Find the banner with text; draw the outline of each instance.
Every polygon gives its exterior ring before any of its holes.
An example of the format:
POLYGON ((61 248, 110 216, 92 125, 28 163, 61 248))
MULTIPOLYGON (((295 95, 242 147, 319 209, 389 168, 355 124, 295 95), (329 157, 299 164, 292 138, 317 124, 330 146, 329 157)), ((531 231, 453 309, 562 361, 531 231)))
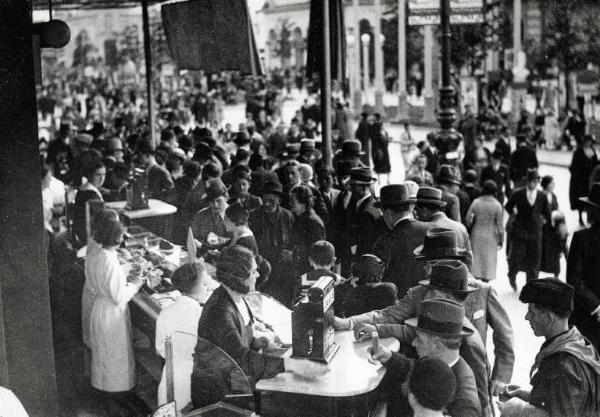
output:
MULTIPOLYGON (((450 18, 450 24, 476 24, 484 22, 483 9, 483 0, 450 0, 451 13, 450 18)), ((420 25, 440 25, 440 0, 409 0, 409 25, 417 26, 420 25)))

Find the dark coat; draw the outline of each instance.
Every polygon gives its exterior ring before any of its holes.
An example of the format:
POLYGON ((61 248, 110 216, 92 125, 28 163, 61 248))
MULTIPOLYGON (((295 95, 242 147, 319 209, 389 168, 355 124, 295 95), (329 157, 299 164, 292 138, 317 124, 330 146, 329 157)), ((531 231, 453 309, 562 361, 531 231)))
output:
POLYGON ((516 184, 522 184, 527 174, 527 170, 529 169, 538 167, 538 162, 536 154, 532 149, 527 146, 520 146, 511 154, 509 170, 510 174, 510 179, 516 184))
POLYGON ((407 293, 408 289, 418 284, 419 281, 425 279, 425 271, 422 263, 414 258, 414 249, 423 244, 426 233, 432 226, 430 223, 421 222, 413 219, 403 219, 396 224, 393 230, 388 232, 379 238, 376 242, 373 249, 373 253, 385 262, 386 266, 383 281, 395 283, 398 291, 398 297, 402 298, 407 293))
POLYGON ((571 327, 568 331, 549 339, 543 344, 532 368, 530 404, 546 411, 550 417, 560 417, 573 416, 590 417, 600 415, 600 365, 598 353, 581 335, 575 327, 571 327))
MULTIPOLYGON (((457 384, 455 394, 453 399, 446 408, 448 414, 453 417, 476 417, 481 416, 481 406, 478 398, 477 389, 473 372, 469 366, 461 356, 458 361, 451 369, 455 375, 457 384)), ((402 354, 393 352, 392 357, 384 366, 397 382, 396 389, 407 381, 415 361, 408 358, 402 354)), ((406 415, 411 415, 407 400, 403 398, 404 402, 396 399, 390 402, 391 408, 391 415, 395 416, 406 415)))
POLYGON ((544 193, 538 189, 535 204, 531 207, 527 199, 526 188, 520 188, 514 192, 505 207, 508 213, 512 214, 515 207, 518 213, 514 217, 507 244, 510 247, 508 257, 509 269, 516 271, 532 271, 536 278, 539 271, 541 259, 542 229, 544 223, 550 222, 551 215, 550 206, 544 193))
POLYGON ((503 205, 504 205, 505 196, 510 197, 512 193, 512 190, 507 166, 503 165, 500 165, 498 171, 494 170, 491 164, 482 170, 481 174, 480 183, 482 187, 486 180, 494 180, 497 186, 497 191, 495 196, 498 201, 503 205))
POLYGON ((173 194, 174 184, 168 171, 158 165, 153 165, 148 172, 148 197, 165 201, 173 201, 173 194))
POLYGON ((198 212, 194 217, 191 226, 192 232, 195 239, 206 245, 206 240, 210 232, 211 232, 221 237, 230 237, 225 227, 224 221, 217 213, 213 212, 212 207, 206 207, 198 212))
POLYGON ((261 198, 251 194, 248 194, 245 199, 241 200, 235 193, 230 193, 230 199, 228 203, 230 205, 238 201, 240 201, 245 209, 249 212, 261 206, 262 202, 261 198))
POLYGON ((590 176, 595 166, 598 165, 598 159, 595 150, 591 158, 585 155, 584 150, 580 147, 578 147, 573 154, 572 161, 569 169, 571 173, 569 192, 569 198, 572 211, 573 210, 583 210, 585 206, 578 198, 588 196, 590 176))
POLYGON ((375 197, 372 195, 359 204, 354 213, 350 213, 349 229, 350 235, 354 237, 354 242, 357 246, 355 256, 360 256, 367 253, 372 253, 373 247, 378 238, 387 230, 380 229, 380 224, 378 220, 382 217, 381 211, 373 206, 376 201, 375 197))
POLYGON ((325 228, 321 218, 317 215, 313 209, 309 209, 300 215, 295 217, 291 232, 290 243, 293 249, 295 269, 295 275, 299 276, 307 272, 311 269, 308 260, 311 245, 317 241, 325 239, 325 228))
POLYGON ((510 144, 505 141, 504 139, 500 138, 499 138, 496 143, 495 145, 495 149, 500 151, 504 154, 501 160, 503 164, 508 166, 510 162, 511 150, 510 144))
MULTIPOLYGON (((246 375, 255 379, 270 378, 284 371, 284 359, 259 353, 252 331, 253 317, 249 309, 251 319, 249 324, 245 325, 242 317, 232 298, 224 287, 220 286, 212 294, 204 307, 198 326, 198 336, 207 340, 223 350, 233 359, 246 375)), ((231 374, 217 367, 221 361, 211 360, 207 356, 205 345, 199 343, 196 347, 194 355, 194 365, 192 377, 192 384, 196 387, 211 387, 205 393, 209 395, 204 396, 194 392, 192 395, 195 406, 206 405, 201 403, 204 398, 199 401, 197 397, 209 397, 222 396, 231 390, 231 374)))
POLYGON ((397 302, 397 287, 392 283, 367 283, 353 288, 344 300, 344 314, 348 317, 368 312, 374 310, 382 309, 394 304, 397 302))
POLYGON ((466 215, 469 207, 470 207, 472 200, 469 195, 464 189, 459 189, 456 195, 459 200, 459 207, 460 219, 459 221, 463 224, 465 224, 466 215))
MULTIPOLYGON (((557 225, 553 226, 550 222, 543 224, 542 233, 542 253, 540 270, 546 272, 551 273, 558 277, 560 271, 560 257, 565 245, 565 239, 561 238, 557 230, 557 225)), ((551 195, 550 211, 559 210, 558 201, 556 196, 553 192, 551 195)))
POLYGON ((446 202, 444 209, 445 214, 451 219, 460 222, 461 220, 461 207, 459 198, 453 193, 449 191, 447 187, 443 185, 436 187, 442 191, 442 201, 446 202))
POLYGON ((595 318, 590 315, 600 304, 600 222, 596 222, 590 228, 577 231, 573 235, 567 263, 567 282, 575 288, 574 310, 569 320, 593 343, 596 348, 600 350, 600 325, 595 318))

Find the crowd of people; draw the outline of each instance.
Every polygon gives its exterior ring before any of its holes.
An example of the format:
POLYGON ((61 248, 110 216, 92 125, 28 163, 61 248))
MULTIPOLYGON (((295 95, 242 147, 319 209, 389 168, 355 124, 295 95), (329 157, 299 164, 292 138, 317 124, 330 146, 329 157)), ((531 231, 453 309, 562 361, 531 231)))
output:
MULTIPOLYGON (((270 377, 285 370, 313 376, 327 371, 318 363, 273 357, 261 352, 275 342, 265 329, 258 330, 243 296, 257 289, 290 308, 324 274, 335 281, 335 328, 354 330, 357 340, 368 340, 375 334, 401 340, 401 353, 373 347, 371 355, 389 370, 378 391, 388 401, 388 415, 405 415, 411 409, 443 410, 453 416, 492 416, 495 397, 512 398, 504 404, 503 415, 591 416, 600 414, 600 360, 597 353, 600 290, 597 283, 600 212, 600 172, 591 134, 578 139, 572 166, 571 207, 586 212, 590 228, 576 232, 569 252, 564 215, 559 210, 552 177, 539 175, 534 130, 520 125, 515 150, 511 150, 509 128, 461 125, 461 130, 475 132, 472 138, 465 135, 464 163, 449 163, 432 138, 415 144, 408 125, 400 138, 407 175, 403 184, 388 184, 391 167, 387 134, 380 114, 363 113, 357 131, 352 131, 348 106, 342 102, 334 103, 335 153, 331 166, 323 159, 318 129, 320 118, 318 100, 310 97, 287 124, 281 117, 279 92, 259 83, 247 92, 247 118, 236 129, 222 122, 219 106, 205 112, 198 95, 166 97, 156 141, 145 126, 143 108, 131 95, 110 96, 100 89, 88 95, 85 107, 64 105, 55 137, 40 144, 44 213, 50 249, 62 228, 69 230, 68 241, 76 248, 87 245, 86 278, 83 301, 83 336, 92 353, 91 384, 117 402, 134 384, 134 365, 127 303, 143 283, 126 281, 114 253, 122 237, 117 213, 106 210, 95 218, 89 234, 85 221, 85 202, 125 200, 133 168, 147 175, 147 195, 178 207, 170 237, 174 243, 185 245, 191 232, 199 253, 216 265, 216 278, 222 285, 205 301, 202 281, 207 272, 201 262, 183 266, 172 279, 183 296, 158 319, 156 344, 160 353, 164 336, 175 330, 198 335, 225 350, 247 375, 257 379, 270 377), (507 243, 508 280, 516 292, 518 272, 525 271, 527 280, 519 298, 530 306, 526 317, 536 335, 547 338, 536 360, 531 390, 510 385, 515 357, 511 322, 489 281, 497 279, 497 252, 507 243), (493 330, 494 362, 490 366, 486 349, 488 326, 493 330), (484 149, 482 135, 492 131, 497 138, 494 151, 484 149), (567 257, 567 284, 558 280, 561 253, 567 257), (440 382, 434 389, 425 376, 432 369, 440 382), (57 221, 65 207, 68 214, 65 225, 57 221), (409 391, 403 395, 400 388, 407 380, 409 391), (554 278, 538 279, 541 270, 554 278), (384 185, 376 197, 373 184, 384 185), (504 228, 504 210, 510 216, 504 228)), ((181 387, 181 405, 201 406, 220 400, 219 380, 197 359, 181 387)), ((165 400, 163 380, 158 398, 165 400)))

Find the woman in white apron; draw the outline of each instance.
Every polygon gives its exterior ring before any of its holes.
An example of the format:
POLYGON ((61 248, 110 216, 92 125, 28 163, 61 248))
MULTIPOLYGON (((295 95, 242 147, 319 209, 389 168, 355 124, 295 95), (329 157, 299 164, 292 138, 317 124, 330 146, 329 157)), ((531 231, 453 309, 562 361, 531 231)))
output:
POLYGON ((118 219, 107 223, 103 229, 96 231, 94 238, 102 247, 86 266, 90 274, 90 281, 95 298, 90 317, 90 341, 92 353, 91 374, 91 383, 94 388, 109 393, 117 393, 131 390, 135 384, 135 365, 133 353, 131 325, 128 304, 129 300, 137 293, 143 282, 140 278, 136 282, 128 283, 125 274, 118 261, 116 250, 121 241, 123 233, 118 219))

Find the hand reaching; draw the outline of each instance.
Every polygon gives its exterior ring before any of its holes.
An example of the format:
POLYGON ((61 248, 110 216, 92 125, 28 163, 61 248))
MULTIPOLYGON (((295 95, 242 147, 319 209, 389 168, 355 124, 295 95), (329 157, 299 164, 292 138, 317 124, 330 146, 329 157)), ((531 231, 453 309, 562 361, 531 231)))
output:
POLYGON ((355 339, 360 342, 362 342, 371 339, 371 336, 373 332, 377 332, 377 330, 375 326, 371 324, 364 323, 357 326, 354 331, 355 339))
POLYGON ((378 362, 383 364, 390 360, 392 356, 392 352, 383 346, 379 345, 379 337, 377 332, 373 332, 371 335, 372 341, 372 345, 366 350, 372 356, 369 359, 370 362, 378 362))

